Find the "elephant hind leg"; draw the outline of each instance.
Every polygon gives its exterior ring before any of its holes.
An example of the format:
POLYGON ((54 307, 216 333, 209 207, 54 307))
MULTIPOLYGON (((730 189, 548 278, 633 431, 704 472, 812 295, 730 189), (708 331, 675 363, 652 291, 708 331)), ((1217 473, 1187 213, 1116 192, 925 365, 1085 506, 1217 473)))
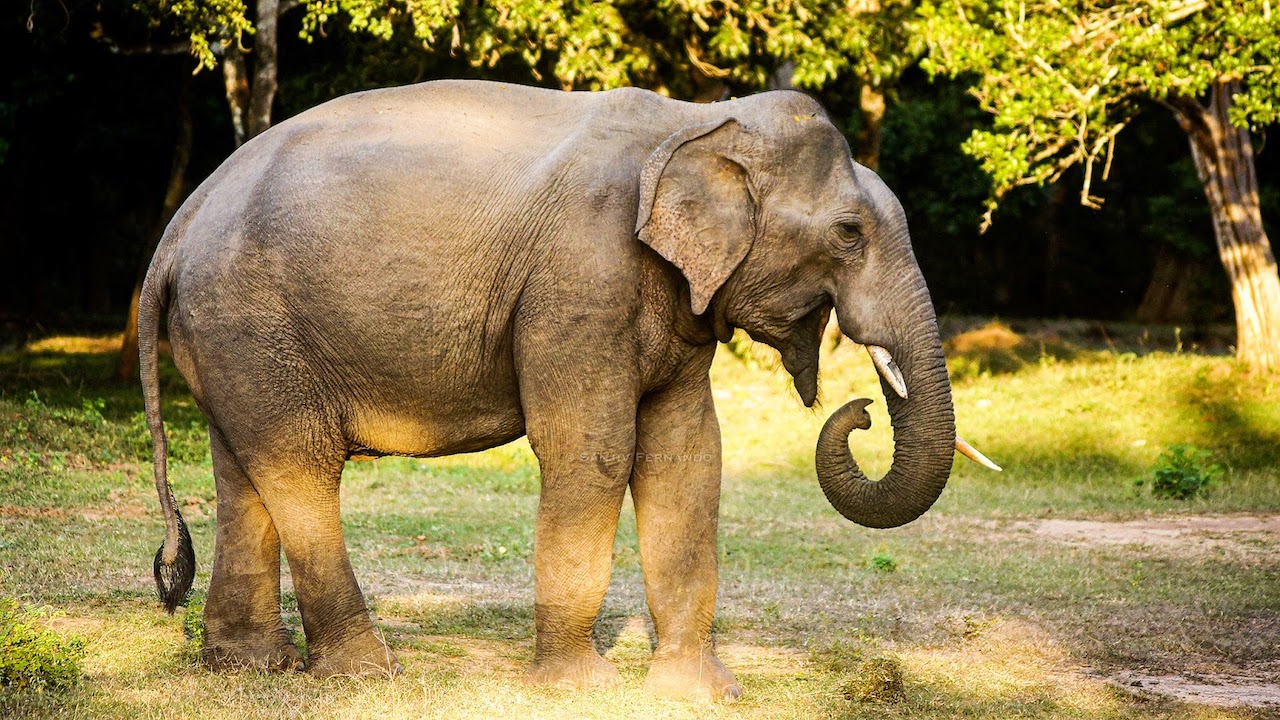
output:
POLYGON ((205 637, 203 660, 213 670, 265 669, 270 670, 301 670, 304 666, 302 657, 293 645, 281 617, 280 596, 280 544, 276 528, 261 499, 219 430, 211 424, 209 434, 217 494, 217 523, 216 546, 210 585, 204 611, 205 637))
POLYGON ((299 423, 292 426, 309 428, 295 437, 274 437, 267 433, 254 439, 256 446, 247 469, 279 534, 293 579, 308 648, 307 669, 318 676, 375 674, 392 675, 401 669, 397 659, 376 632, 349 561, 340 520, 339 485, 347 448, 335 435, 330 440, 314 429, 320 425, 299 423))

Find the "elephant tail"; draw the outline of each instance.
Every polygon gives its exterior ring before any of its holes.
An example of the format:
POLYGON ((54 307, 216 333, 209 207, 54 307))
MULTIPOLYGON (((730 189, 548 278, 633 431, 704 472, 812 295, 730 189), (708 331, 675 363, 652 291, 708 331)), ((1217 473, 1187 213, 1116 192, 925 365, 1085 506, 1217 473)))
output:
POLYGON ((173 614, 179 604, 184 602, 193 583, 196 567, 191 537, 177 506, 167 475, 167 444, 161 408, 158 369, 159 324, 167 309, 169 282, 172 267, 171 244, 163 242, 153 259, 142 288, 138 310, 139 364, 146 419, 153 439, 153 463, 156 487, 166 523, 166 536, 154 559, 153 569, 159 597, 168 613, 173 614))

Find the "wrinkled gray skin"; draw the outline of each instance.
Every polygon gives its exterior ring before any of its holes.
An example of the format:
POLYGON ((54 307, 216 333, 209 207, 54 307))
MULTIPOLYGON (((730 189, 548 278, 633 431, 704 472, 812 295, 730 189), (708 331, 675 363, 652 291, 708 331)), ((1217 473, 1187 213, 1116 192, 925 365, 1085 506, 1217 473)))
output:
POLYGON ((667 696, 737 697, 739 686, 715 655, 711 632, 717 588, 716 534, 720 485, 720 435, 707 375, 716 344, 738 327, 779 350, 806 406, 816 399, 819 340, 831 308, 848 338, 888 348, 905 374, 910 400, 885 392, 897 439, 893 469, 882 483, 866 482, 849 455, 846 436, 862 420, 853 404, 836 413, 819 443, 818 467, 824 489, 840 513, 872 527, 900 525, 923 513, 942 490, 953 458, 954 418, 935 318, 898 201, 874 173, 853 163, 845 140, 812 98, 778 91, 706 106, 679 102, 637 89, 574 94, 489 83, 447 81, 350 95, 301 114, 243 146, 192 195, 169 226, 147 276, 140 315, 143 379, 169 533, 156 561, 163 593, 183 581, 182 556, 189 546, 164 476, 164 446, 156 379, 156 335, 166 307, 175 361, 208 419, 218 499, 216 551, 205 611, 205 661, 212 667, 304 668, 321 675, 395 671, 398 662, 376 633, 349 563, 339 520, 339 482, 345 459, 354 456, 437 456, 481 450, 527 435, 543 472, 535 551, 536 653, 529 680, 574 687, 617 684, 619 675, 594 649, 589 634, 609 582, 613 539, 625 490, 633 492, 648 601, 659 640, 646 685, 667 696), (279 602, 281 545, 290 563, 309 650, 305 665, 282 625, 279 602))

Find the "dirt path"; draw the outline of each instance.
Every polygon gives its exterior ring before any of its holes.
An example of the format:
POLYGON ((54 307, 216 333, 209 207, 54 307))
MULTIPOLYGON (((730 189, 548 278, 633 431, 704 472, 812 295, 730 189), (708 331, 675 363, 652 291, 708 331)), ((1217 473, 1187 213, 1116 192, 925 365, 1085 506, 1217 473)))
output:
MULTIPOLYGON (((1177 516, 1114 522, 1087 520, 1048 519, 1015 523, 1012 529, 1044 540, 1076 546, 1139 546, 1154 553, 1213 553, 1264 564, 1280 561, 1280 515, 1256 515, 1177 516)), ((1179 674, 1132 670, 1105 676, 1107 680, 1124 690, 1139 695, 1170 697, 1184 702, 1223 707, 1241 706, 1280 711, 1280 663, 1271 662, 1249 667, 1235 668, 1232 672, 1207 674, 1193 673, 1179 674)))
POLYGON ((1252 707, 1280 711, 1280 685, 1274 672, 1269 677, 1227 674, 1200 675, 1189 677, 1173 674, 1156 675, 1139 672, 1124 672, 1105 678, 1124 690, 1135 694, 1171 697, 1184 702, 1223 707, 1252 707))
POLYGON ((1086 520, 1049 519, 1015 523, 1013 529, 1020 532, 1028 532, 1045 539, 1075 545, 1142 545, 1158 551, 1197 552, 1222 552, 1258 559, 1280 559, 1280 515, 1219 515, 1215 516, 1177 516, 1117 522, 1086 520))

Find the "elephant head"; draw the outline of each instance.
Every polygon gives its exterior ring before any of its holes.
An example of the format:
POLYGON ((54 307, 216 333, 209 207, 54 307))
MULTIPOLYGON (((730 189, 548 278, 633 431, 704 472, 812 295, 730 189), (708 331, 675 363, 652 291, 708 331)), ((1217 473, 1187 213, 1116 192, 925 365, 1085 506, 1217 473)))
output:
POLYGON ((778 350, 806 407, 816 400, 820 341, 833 308, 843 334, 868 349, 879 372, 894 431, 895 445, 893 467, 879 482, 866 479, 851 456, 847 440, 854 427, 870 427, 863 400, 854 400, 832 415, 817 442, 816 469, 823 490, 834 507, 847 518, 867 527, 894 527, 914 520, 931 506, 945 486, 958 443, 948 377, 937 322, 926 283, 914 257, 902 205, 874 172, 853 162, 845 139, 814 100, 796 92, 775 92, 707 107, 708 119, 671 135, 650 156, 641 174, 638 237, 677 267, 688 281, 691 311, 708 319, 720 340, 727 341, 735 327, 778 350))

